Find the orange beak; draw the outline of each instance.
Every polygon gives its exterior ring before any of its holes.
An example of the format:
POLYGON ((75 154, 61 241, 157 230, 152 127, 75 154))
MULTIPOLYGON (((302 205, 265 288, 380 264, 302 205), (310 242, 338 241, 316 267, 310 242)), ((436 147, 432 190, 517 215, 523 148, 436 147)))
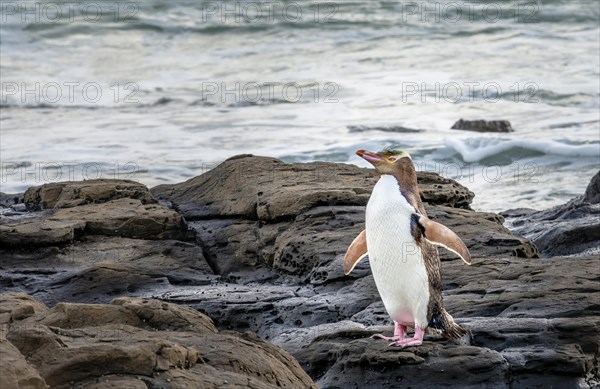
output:
POLYGON ((372 164, 375 165, 387 162, 387 160, 382 156, 376 153, 374 153, 364 150, 357 150, 356 154, 372 164))

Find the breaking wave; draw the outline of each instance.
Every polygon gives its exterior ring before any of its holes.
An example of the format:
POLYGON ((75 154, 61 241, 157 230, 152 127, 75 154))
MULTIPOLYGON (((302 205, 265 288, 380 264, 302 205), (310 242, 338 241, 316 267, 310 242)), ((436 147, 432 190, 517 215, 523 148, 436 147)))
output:
POLYGON ((552 140, 510 140, 494 138, 478 138, 462 139, 444 138, 445 145, 451 148, 461 155, 461 158, 466 162, 477 162, 502 154, 510 154, 520 150, 525 150, 533 155, 537 154, 554 155, 567 157, 600 158, 600 143, 574 145, 552 140))

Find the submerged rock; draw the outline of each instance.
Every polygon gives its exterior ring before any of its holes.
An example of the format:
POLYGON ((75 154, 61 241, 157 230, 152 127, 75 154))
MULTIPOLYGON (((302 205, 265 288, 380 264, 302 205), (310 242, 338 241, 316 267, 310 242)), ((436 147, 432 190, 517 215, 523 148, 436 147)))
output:
POLYGON ((466 120, 460 119, 450 128, 452 129, 469 131, 482 132, 494 132, 505 133, 514 131, 512 127, 510 122, 505 120, 494 121, 476 120, 466 120))

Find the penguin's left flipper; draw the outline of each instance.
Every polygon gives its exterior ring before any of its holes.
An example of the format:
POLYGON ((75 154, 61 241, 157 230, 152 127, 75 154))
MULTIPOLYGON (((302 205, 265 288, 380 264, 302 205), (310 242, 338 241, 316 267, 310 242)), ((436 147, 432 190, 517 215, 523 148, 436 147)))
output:
POLYGON ((361 259, 368 255, 367 251, 366 230, 363 230, 354 240, 349 247, 346 253, 344 258, 344 262, 343 266, 345 275, 347 275, 351 272, 361 259))
POLYGON ((459 236, 447 227, 428 218, 421 215, 417 215, 417 221, 426 240, 435 245, 441 246, 454 253, 460 257, 466 264, 471 265, 471 256, 469 250, 459 236))

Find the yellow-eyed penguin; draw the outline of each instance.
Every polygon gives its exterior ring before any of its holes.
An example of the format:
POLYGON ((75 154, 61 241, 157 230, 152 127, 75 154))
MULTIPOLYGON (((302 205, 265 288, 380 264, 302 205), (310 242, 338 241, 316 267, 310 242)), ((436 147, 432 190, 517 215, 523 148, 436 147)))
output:
POLYGON ((438 330, 447 339, 461 338, 468 331, 454 322, 449 313, 443 308, 440 271, 441 263, 435 245, 443 246, 461 257, 467 264, 471 263, 470 253, 461 239, 450 229, 428 218, 419 195, 416 172, 410 156, 402 151, 388 150, 378 153, 359 150, 357 154, 372 164, 381 175, 373 190, 366 209, 366 228, 357 236, 348 249, 344 261, 344 274, 349 274, 359 261, 368 254, 375 283, 385 307, 395 325, 394 335, 388 338, 380 334, 374 336, 394 342, 390 344, 400 347, 422 345, 425 330, 429 327, 438 330), (406 327, 414 327, 414 338, 407 337, 406 327))

